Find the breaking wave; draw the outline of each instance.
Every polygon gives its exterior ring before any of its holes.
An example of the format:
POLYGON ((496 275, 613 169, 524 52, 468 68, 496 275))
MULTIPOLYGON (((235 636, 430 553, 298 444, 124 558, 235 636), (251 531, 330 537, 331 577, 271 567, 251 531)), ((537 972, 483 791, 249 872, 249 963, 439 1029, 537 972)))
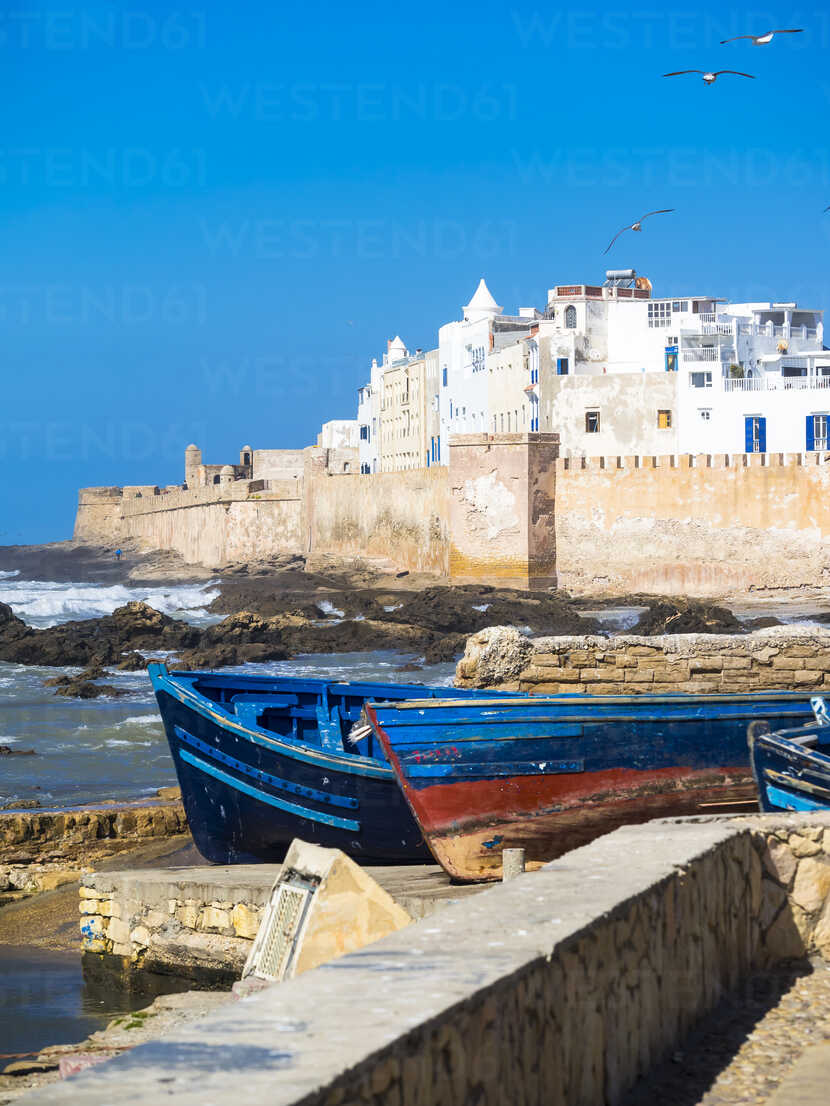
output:
POLYGON ((142 601, 164 614, 181 617, 190 622, 198 622, 207 616, 206 608, 220 593, 215 581, 202 584, 167 586, 133 586, 29 581, 12 578, 12 574, 0 573, 0 601, 9 604, 16 615, 30 625, 43 628, 72 620, 89 619, 104 616, 131 601, 142 601))

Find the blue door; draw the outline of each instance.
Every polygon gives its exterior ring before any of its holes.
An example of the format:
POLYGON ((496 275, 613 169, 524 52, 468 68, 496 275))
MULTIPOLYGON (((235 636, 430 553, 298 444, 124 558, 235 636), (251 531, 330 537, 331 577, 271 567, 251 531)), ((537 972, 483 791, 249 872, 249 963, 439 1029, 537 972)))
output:
POLYGON ((766 453, 766 418, 757 416, 749 416, 745 418, 745 452, 750 453, 766 453))

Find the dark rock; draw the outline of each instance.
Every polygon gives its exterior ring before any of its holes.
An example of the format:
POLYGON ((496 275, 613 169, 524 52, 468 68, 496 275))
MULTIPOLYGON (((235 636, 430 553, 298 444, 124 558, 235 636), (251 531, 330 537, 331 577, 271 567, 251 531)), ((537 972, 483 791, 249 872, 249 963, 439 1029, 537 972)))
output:
POLYGON ((131 651, 116 665, 117 669, 124 671, 139 671, 144 669, 147 663, 141 653, 135 651, 131 651))
POLYGON ((15 749, 8 745, 0 745, 0 756, 33 756, 37 755, 34 749, 20 750, 15 749))
POLYGON ((81 699, 92 699, 105 696, 110 697, 120 697, 127 694, 126 690, 117 688, 111 685, 101 684, 79 678, 57 686, 54 694, 69 697, 73 697, 81 699))
POLYGON ((649 636, 667 634, 698 633, 719 634, 744 634, 748 629, 728 609, 716 605, 699 602, 678 600, 652 602, 648 611, 644 612, 630 632, 638 635, 649 636))

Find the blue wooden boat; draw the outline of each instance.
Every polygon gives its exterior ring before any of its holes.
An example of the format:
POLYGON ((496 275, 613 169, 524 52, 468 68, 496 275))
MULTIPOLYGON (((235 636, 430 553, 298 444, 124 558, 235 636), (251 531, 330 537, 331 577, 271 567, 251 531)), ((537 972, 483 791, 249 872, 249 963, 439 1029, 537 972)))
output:
MULTIPOLYGON (((397 700, 447 695, 447 688, 377 683, 335 683, 330 681, 196 672, 169 672, 164 664, 152 663, 149 670, 181 789, 188 822, 198 849, 207 860, 222 864, 280 860, 293 837, 340 849, 366 861, 399 863, 429 859, 429 852, 383 752, 368 725, 359 726, 366 699, 397 700)), ((486 693, 472 692, 469 697, 481 697, 486 693)))
POLYGON ((811 715, 809 695, 797 692, 766 692, 731 695, 661 695, 506 698, 368 704, 367 713, 435 858, 457 880, 476 880, 500 877, 502 848, 523 847, 530 862, 543 862, 620 825, 663 816, 754 808, 754 790, 746 742, 748 724, 762 719, 775 727, 803 724, 811 715))
POLYGON ((812 723, 798 728, 782 729, 772 733, 762 723, 751 726, 748 733, 751 765, 757 787, 760 809, 765 812, 796 811, 830 811, 830 721, 823 699, 813 699, 815 715, 812 723))

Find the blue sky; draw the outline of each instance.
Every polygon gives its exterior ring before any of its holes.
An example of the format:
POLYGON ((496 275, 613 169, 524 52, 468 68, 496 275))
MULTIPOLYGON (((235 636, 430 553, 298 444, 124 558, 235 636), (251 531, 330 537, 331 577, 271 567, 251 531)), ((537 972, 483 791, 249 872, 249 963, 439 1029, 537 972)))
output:
POLYGON ((795 298, 810 308, 829 306, 830 160, 825 130, 830 102, 830 9, 819 6, 588 6, 577 11, 535 3, 312 4, 171 6, 17 3, 0 10, 0 70, 5 108, 0 146, 0 339, 2 343, 0 543, 54 541, 70 536, 79 485, 172 482, 182 479, 184 446, 195 439, 210 463, 231 460, 240 448, 309 445, 324 419, 351 416, 369 362, 398 331, 411 348, 434 345, 438 326, 456 316, 482 275, 505 308, 544 304, 545 290, 556 282, 600 282, 606 267, 633 267, 652 278, 656 294, 714 294, 737 298, 795 298), (661 79, 666 70, 711 67, 743 69, 757 80, 723 77, 710 89, 695 77, 661 79), (808 29, 763 47, 717 42, 731 34, 790 26, 808 29), (678 211, 621 240, 606 258, 602 251, 620 226, 659 206, 678 211))

